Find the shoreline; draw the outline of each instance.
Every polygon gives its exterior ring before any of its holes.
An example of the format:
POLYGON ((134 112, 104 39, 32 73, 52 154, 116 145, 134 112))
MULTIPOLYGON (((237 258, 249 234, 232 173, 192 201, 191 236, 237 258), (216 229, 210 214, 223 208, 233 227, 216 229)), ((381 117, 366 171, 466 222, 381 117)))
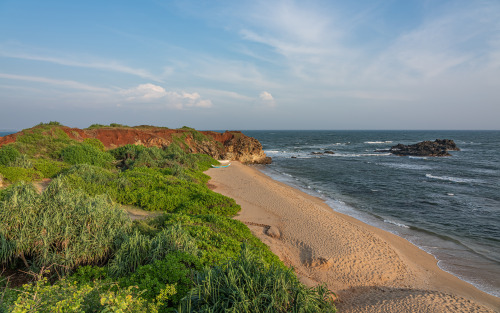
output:
POLYGON ((236 218, 247 224, 253 233, 265 243, 289 266, 293 266, 301 281, 310 287, 323 282, 338 295, 338 309, 343 312, 387 311, 396 312, 456 311, 493 312, 500 309, 500 298, 487 294, 468 283, 439 268, 434 257, 401 237, 362 222, 354 218, 335 211, 322 200, 271 178, 257 169, 234 162, 231 167, 222 169, 211 169, 206 173, 213 178, 209 181, 215 191, 235 199, 242 209, 236 218))
MULTIPOLYGON (((476 271, 472 276, 470 271, 465 271, 456 265, 457 263, 468 268, 470 259, 462 259, 458 258, 446 259, 449 255, 445 253, 441 253, 438 247, 440 243, 433 243, 437 239, 425 233, 422 238, 422 234, 415 234, 416 230, 410 229, 410 227, 400 223, 380 218, 375 217, 338 201, 327 197, 319 191, 314 189, 304 187, 296 181, 290 180, 286 181, 286 176, 281 175, 278 171, 265 167, 258 166, 258 170, 270 178, 284 184, 296 189, 322 201, 330 207, 334 212, 348 216, 363 223, 384 231, 388 232, 404 239, 413 245, 434 257, 439 268, 444 271, 475 287, 481 291, 500 299, 500 291, 491 285, 481 283, 480 279, 484 279, 488 277, 482 272, 482 276, 478 276, 476 271)), ((473 257, 478 258, 474 254, 473 257)), ((438 238, 437 240, 443 240, 438 238)))

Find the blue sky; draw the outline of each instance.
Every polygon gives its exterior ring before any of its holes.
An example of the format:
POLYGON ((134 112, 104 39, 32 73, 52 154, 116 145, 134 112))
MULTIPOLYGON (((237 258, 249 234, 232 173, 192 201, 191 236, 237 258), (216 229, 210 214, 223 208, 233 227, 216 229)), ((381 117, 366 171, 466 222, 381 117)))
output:
POLYGON ((500 1, 433 1, 429 0, 343 1, 51 1, 0 0, 0 129, 20 129, 53 120, 75 127, 86 127, 94 123, 150 124, 175 128, 185 125, 203 129, 500 129, 500 1))

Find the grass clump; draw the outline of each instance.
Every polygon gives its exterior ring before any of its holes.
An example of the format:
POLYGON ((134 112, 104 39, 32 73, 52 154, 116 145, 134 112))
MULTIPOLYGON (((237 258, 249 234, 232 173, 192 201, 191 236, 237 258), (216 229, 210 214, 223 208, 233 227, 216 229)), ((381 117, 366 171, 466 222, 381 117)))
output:
POLYGON ((107 258, 112 250, 115 240, 130 228, 130 220, 123 211, 112 203, 108 197, 104 196, 90 197, 78 190, 71 190, 66 187, 63 179, 54 179, 45 191, 40 196, 32 185, 23 183, 12 186, 4 192, 0 206, 0 236, 2 243, 0 250, 0 263, 9 262, 21 259, 29 270, 37 271, 42 268, 53 267, 59 272, 65 273, 80 265, 98 262, 107 258))
POLYGON ((259 259, 254 256, 248 247, 244 245, 239 256, 226 264, 208 269, 195 277, 195 287, 182 302, 179 312, 232 312, 236 313, 283 312, 301 312, 305 313, 332 312, 336 311, 332 301, 332 294, 326 287, 308 288, 301 284, 291 270, 273 265, 268 266, 259 259))
POLYGON ((120 245, 120 247, 109 264, 110 274, 116 276, 122 276, 133 272, 142 265, 148 264, 166 257, 169 253, 177 251, 184 252, 193 255, 198 255, 198 250, 194 241, 179 225, 174 225, 165 228, 152 237, 143 234, 137 230, 126 237, 120 245))

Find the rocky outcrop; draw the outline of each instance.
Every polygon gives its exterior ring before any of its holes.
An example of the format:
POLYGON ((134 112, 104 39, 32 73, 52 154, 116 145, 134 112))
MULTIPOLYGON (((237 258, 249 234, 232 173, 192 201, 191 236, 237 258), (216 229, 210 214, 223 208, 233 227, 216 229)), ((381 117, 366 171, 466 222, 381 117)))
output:
POLYGON ((411 145, 407 145, 399 144, 390 148, 389 152, 399 156, 417 156, 421 157, 436 156, 440 157, 443 156, 450 156, 449 151, 458 151, 460 150, 456 145, 453 140, 445 139, 436 139, 434 142, 428 141, 419 142, 419 143, 411 145))
MULTIPOLYGON (((52 126, 59 128, 65 132, 69 137, 78 141, 82 141, 87 138, 95 138, 100 140, 106 148, 111 149, 119 147, 127 144, 142 145, 149 147, 158 147, 163 148, 175 142, 181 145, 182 148, 191 153, 201 153, 209 155, 216 159, 223 159, 234 160, 249 164, 266 164, 271 163, 271 158, 266 156, 259 141, 255 138, 249 137, 238 131, 227 131, 223 133, 208 131, 197 131, 193 129, 170 129, 162 127, 141 126, 137 127, 109 127, 86 129, 71 128, 63 126, 52 126)), ((28 129, 21 132, 3 137, 0 137, 0 146, 17 141, 17 137, 32 129, 28 129)))

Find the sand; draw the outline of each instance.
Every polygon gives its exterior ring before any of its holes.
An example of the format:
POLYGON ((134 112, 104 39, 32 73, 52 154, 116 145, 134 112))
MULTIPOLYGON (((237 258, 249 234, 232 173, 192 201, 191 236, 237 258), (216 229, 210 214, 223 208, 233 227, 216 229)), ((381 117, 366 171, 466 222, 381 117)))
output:
POLYGON ((212 177, 209 183, 213 190, 235 199, 243 208, 235 218, 247 224, 253 233, 263 241, 286 264, 294 268, 301 281, 310 287, 323 283, 337 295, 337 307, 340 312, 500 312, 500 299, 482 292, 473 286, 439 269, 435 258, 400 237, 368 225, 348 216, 335 212, 321 200, 270 178, 253 167, 244 165, 233 161, 230 167, 211 169, 206 173, 212 177))

